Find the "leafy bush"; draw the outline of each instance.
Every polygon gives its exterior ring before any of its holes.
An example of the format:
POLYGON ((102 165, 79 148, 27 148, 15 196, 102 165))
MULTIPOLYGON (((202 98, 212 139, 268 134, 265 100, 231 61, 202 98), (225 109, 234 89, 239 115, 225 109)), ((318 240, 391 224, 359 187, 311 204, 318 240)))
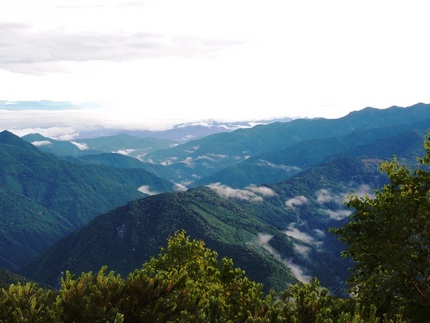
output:
MULTIPOLYGON (((152 259, 124 279, 103 267, 98 273, 84 273, 76 278, 68 272, 63 279, 59 291, 46 290, 38 287, 33 283, 10 285, 9 289, 3 289, 0 298, 0 322, 187 322, 343 322, 381 322, 376 315, 376 307, 372 307, 368 311, 353 299, 343 300, 329 295, 327 289, 321 287, 319 281, 315 279, 309 284, 297 283, 278 295, 273 290, 264 295, 261 284, 248 280, 243 270, 234 267, 232 259, 226 258, 218 259, 216 252, 206 248, 202 240, 191 240, 182 230, 168 239, 167 247, 162 249, 158 257, 152 259)), ((397 316, 395 321, 385 318, 384 322, 402 322, 401 316, 397 316)))

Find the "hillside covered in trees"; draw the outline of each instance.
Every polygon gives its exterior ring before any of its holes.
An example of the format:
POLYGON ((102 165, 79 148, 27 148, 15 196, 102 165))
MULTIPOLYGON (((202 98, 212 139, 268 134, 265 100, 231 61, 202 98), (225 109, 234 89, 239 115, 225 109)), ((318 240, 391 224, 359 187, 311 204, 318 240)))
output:
POLYGON ((227 258, 218 259, 218 254, 205 246, 203 240, 191 240, 184 231, 176 233, 168 239, 168 244, 158 255, 124 278, 102 267, 98 273, 84 273, 77 278, 66 272, 58 290, 43 289, 32 283, 12 285, 7 289, 3 289, 0 298, 0 319, 4 321, 25 322, 140 322, 144 321, 157 322, 322 322, 428 322, 430 315, 430 205, 430 137, 427 135, 424 145, 426 153, 420 160, 420 167, 412 169, 402 165, 396 159, 382 164, 380 169, 389 177, 389 182, 373 196, 352 196, 347 204, 356 210, 345 225, 331 230, 347 245, 344 255, 354 261, 349 282, 350 297, 345 299, 332 296, 315 278, 309 284, 297 283, 278 293, 271 291, 265 293, 261 284, 251 281, 241 269, 235 268, 231 259, 227 258))

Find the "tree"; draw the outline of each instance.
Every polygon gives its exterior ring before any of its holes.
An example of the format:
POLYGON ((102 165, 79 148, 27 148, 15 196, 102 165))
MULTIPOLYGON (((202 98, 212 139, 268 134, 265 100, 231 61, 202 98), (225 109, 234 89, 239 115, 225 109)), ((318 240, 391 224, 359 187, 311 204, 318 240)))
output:
POLYGON ((263 298, 262 285, 251 281, 246 277, 244 271, 238 268, 234 268, 232 260, 228 258, 217 259, 217 253, 205 247, 202 240, 192 240, 182 231, 169 238, 167 247, 162 249, 160 255, 144 264, 142 268, 131 273, 125 281, 124 301, 121 311, 125 317, 125 322, 132 321, 148 321, 152 320, 163 321, 208 322, 222 322, 233 318, 237 321, 244 321, 250 316, 262 316, 268 309, 268 303, 263 298))
POLYGON ((142 322, 232 322, 341 323, 404 323, 400 315, 391 319, 385 315, 378 317, 376 313, 376 306, 366 307, 353 300, 345 300, 330 296, 327 289, 321 287, 316 277, 310 284, 297 283, 277 296, 273 290, 264 296, 262 290, 262 285, 249 280, 242 269, 233 267, 233 261, 227 257, 218 260, 217 253, 205 247, 202 240, 190 240, 182 230, 169 238, 167 247, 162 249, 160 255, 154 258, 132 273, 125 279, 104 267, 97 273, 82 273, 77 279, 67 271, 59 291, 45 290, 32 283, 12 285, 0 291, 0 322, 109 322, 113 323, 142 322))
POLYGON ((57 316, 55 310, 51 309, 55 299, 55 294, 51 291, 45 291, 35 283, 29 282, 23 285, 20 283, 10 285, 8 289, 2 289, 0 295, 0 322, 57 322, 57 316))
POLYGON ((119 309, 122 299, 124 287, 124 280, 118 275, 116 275, 112 272, 107 273, 107 267, 103 266, 95 276, 92 272, 84 273, 80 276, 76 278, 68 272, 63 280, 57 296, 55 306, 59 321, 64 322, 102 322, 113 321, 120 314, 119 309))
POLYGON ((307 322, 309 323, 320 322, 333 316, 332 312, 334 311, 336 304, 340 300, 330 296, 327 288, 322 288, 317 278, 315 278, 308 284, 300 282, 288 288, 283 292, 281 294, 281 298, 286 306, 283 306, 284 315, 288 323, 289 322, 307 322))
POLYGON ((405 311, 405 318, 421 322, 430 320, 430 175, 429 171, 430 161, 430 137, 428 134, 424 139, 425 156, 419 159, 421 165, 414 170, 400 164, 395 156, 391 162, 383 162, 380 169, 388 175, 389 183, 380 190, 376 190, 374 198, 367 196, 362 197, 354 196, 347 202, 348 206, 355 209, 350 222, 343 227, 332 230, 347 246, 343 254, 346 258, 351 256, 355 263, 351 269, 353 273, 348 282, 351 287, 351 291, 361 303, 369 305, 378 303, 378 310, 392 314, 398 312, 402 306, 405 311))

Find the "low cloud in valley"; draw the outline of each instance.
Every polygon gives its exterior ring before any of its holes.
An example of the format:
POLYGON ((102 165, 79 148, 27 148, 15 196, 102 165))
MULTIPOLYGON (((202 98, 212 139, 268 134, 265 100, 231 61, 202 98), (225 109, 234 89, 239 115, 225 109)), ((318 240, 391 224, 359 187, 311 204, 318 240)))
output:
POLYGON ((342 209, 338 210, 323 209, 319 209, 320 213, 323 214, 328 215, 331 219, 336 220, 342 220, 349 216, 352 212, 349 210, 342 209))
POLYGON ((47 141, 33 141, 32 144, 37 147, 45 146, 53 144, 51 142, 46 140, 47 141))
POLYGON ((258 187, 254 185, 249 186, 244 189, 235 189, 223 184, 219 183, 213 183, 206 186, 213 190, 219 195, 224 198, 233 198, 251 201, 252 202, 262 202, 264 196, 274 196, 276 193, 269 188, 262 186, 263 187, 258 187))
POLYGON ((308 200, 305 196, 301 195, 302 196, 297 196, 286 201, 285 203, 286 207, 290 209, 294 209, 298 206, 304 205, 304 204, 308 203, 308 200))
POLYGON ((159 192, 152 191, 150 187, 151 186, 145 185, 141 186, 137 189, 141 192, 148 195, 155 195, 159 193, 159 192))
MULTIPOLYGON (((267 251, 277 260, 281 262, 285 265, 289 267, 294 277, 298 280, 305 283, 310 283, 311 277, 305 274, 303 268, 298 265, 294 263, 292 259, 282 259, 278 251, 277 251, 271 246, 270 246, 269 242, 274 236, 269 234, 263 233, 258 233, 256 241, 257 245, 263 248, 267 251)), ((295 250, 298 251, 300 250, 295 250)))

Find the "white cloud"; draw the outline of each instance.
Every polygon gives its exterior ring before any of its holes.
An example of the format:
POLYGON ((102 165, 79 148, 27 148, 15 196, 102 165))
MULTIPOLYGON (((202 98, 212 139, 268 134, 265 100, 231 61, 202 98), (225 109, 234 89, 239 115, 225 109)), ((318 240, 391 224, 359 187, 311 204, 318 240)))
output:
MULTIPOLYGON (((215 161, 220 159, 224 159, 228 157, 227 155, 221 154, 217 154, 209 153, 209 154, 201 156, 199 156, 195 159, 199 160, 206 159, 211 161, 215 161)), ((192 153, 192 151, 189 151, 189 153, 192 153)))
POLYGON ((303 258, 308 259, 308 255, 311 250, 309 247, 299 244, 295 243, 293 247, 295 252, 303 257, 303 258))
POLYGON ((327 215, 332 219, 337 220, 341 220, 349 216, 352 212, 348 210, 337 210, 323 209, 319 209, 320 213, 327 215))
POLYGON ((53 143, 51 142, 46 140, 44 141, 33 141, 32 144, 37 147, 45 146, 50 145, 53 143))
MULTIPOLYGON (((160 165, 167 166, 171 165, 176 162, 177 158, 175 157, 170 157, 172 158, 168 158, 160 162, 160 165)), ((150 161, 151 163, 153 162, 151 161, 150 161)))
POLYGON ((297 196, 286 201, 285 203, 286 207, 291 209, 295 209, 295 207, 303 205, 307 203, 308 203, 308 199, 305 196, 301 195, 302 196, 297 196))
POLYGON ((333 195, 331 191, 327 189, 321 189, 317 191, 316 190, 315 194, 317 198, 317 202, 320 204, 324 204, 326 203, 333 202, 338 203, 339 201, 339 197, 334 195, 333 195))
POLYGON ((85 143, 81 143, 73 141, 69 141, 81 150, 88 150, 89 148, 87 144, 85 143))
POLYGON ((355 190, 354 190, 352 194, 359 197, 370 196, 368 197, 373 198, 375 195, 374 189, 373 191, 370 186, 366 184, 362 184, 355 190))
POLYGON ((293 262, 292 260, 288 259, 284 260, 285 263, 290 269, 296 279, 304 283, 308 283, 311 281, 311 277, 310 276, 305 274, 303 269, 298 265, 293 262))
POLYGON ((177 183, 175 183, 173 189, 176 191, 186 191, 187 189, 187 187, 181 184, 177 183))
POLYGON ((252 202, 262 202, 263 198, 255 193, 249 190, 245 189, 236 189, 229 187, 229 186, 218 183, 213 183, 206 186, 210 188, 213 190, 219 195, 224 198, 233 198, 251 201, 252 202))
POLYGON ((356 196, 361 197, 365 196, 374 197, 374 192, 369 185, 365 184, 361 184, 358 186, 346 188, 344 193, 340 193, 334 194, 328 189, 321 189, 315 192, 316 197, 319 204, 323 205, 323 204, 332 202, 340 206, 343 206, 350 196, 356 196))
POLYGON ((20 136, 30 133, 39 133, 47 137, 56 139, 65 140, 64 138, 71 139, 78 135, 80 130, 89 130, 98 128, 102 128, 107 125, 115 125, 114 121, 105 119, 98 114, 97 109, 69 110, 20 110, 16 111, 0 109, 0 129, 6 129, 11 131, 20 136))
POLYGON ((258 233, 256 243, 270 253, 275 259, 280 260, 281 260, 281 258, 278 252, 271 246, 270 246, 269 242, 273 237, 273 235, 262 233, 258 233))
POLYGON ((286 231, 284 231, 285 234, 296 239, 309 244, 316 244, 318 243, 316 239, 310 235, 306 233, 302 232, 298 229, 297 230, 296 225, 295 223, 291 223, 286 231))
POLYGON ((291 166, 280 164, 275 164, 270 162, 266 160, 259 160, 257 163, 258 166, 260 166, 277 169, 281 169, 288 173, 291 172, 297 172, 301 170, 299 167, 295 166, 291 166))
POLYGON ((123 155, 128 156, 134 152, 138 150, 136 149, 119 149, 121 150, 113 151, 113 153, 115 153, 123 155))
MULTIPOLYGON (((75 138, 78 134, 77 130, 70 127, 59 127, 53 126, 55 127, 40 128, 40 127, 16 129, 8 127, 7 121, 1 120, 2 111, 0 109, 0 129, 8 130, 21 137, 28 134, 38 133, 45 137, 51 138, 57 140, 71 140, 75 138)), ((15 121, 11 121, 12 124, 15 121)))
POLYGON ((195 166, 193 160, 193 158, 191 157, 187 157, 181 162, 183 163, 189 167, 192 168, 195 166))
POLYGON ((257 186, 253 184, 248 186, 245 189, 255 193, 262 196, 272 197, 277 195, 277 193, 271 189, 267 187, 263 186, 257 186))
MULTIPOLYGON (((237 42, 226 40, 201 38, 193 36, 163 36, 159 34, 142 32, 129 32, 119 31, 115 32, 87 31, 68 31, 60 29, 50 29, 34 32, 34 26, 28 24, 8 23, 0 23, 0 39, 2 39, 2 46, 0 50, 0 68, 14 72, 24 73, 26 71, 30 73, 40 71, 47 73, 57 72, 49 66, 63 62, 108 61, 116 62, 168 56, 191 57, 197 55, 206 55, 218 51, 223 47, 237 44, 237 42), (38 69, 32 69, 34 65, 38 69)), ((57 65, 57 71, 61 71, 61 65, 57 65)))
POLYGON ((315 229, 313 230, 318 237, 321 238, 325 237, 326 233, 325 235, 325 232, 319 229, 315 229))
POLYGON ((315 192, 317 202, 321 205, 329 203, 335 203, 339 208, 335 207, 335 209, 323 208, 319 208, 319 213, 324 214, 335 220, 341 220, 349 216, 352 212, 349 210, 344 209, 344 204, 348 199, 350 195, 361 197, 366 195, 371 197, 374 193, 368 184, 362 184, 356 187, 351 187, 343 193, 339 193, 335 194, 328 189, 321 189, 315 192))
POLYGON ((184 151, 185 153, 190 154, 194 152, 199 149, 199 146, 195 146, 191 147, 191 149, 185 150, 184 151))
POLYGON ((176 0, 157 1, 81 0, 68 1, 64 0, 48 1, 13 0, 0 2, 0 40, 0 82, 4 99, 9 101, 46 99, 55 100, 108 102, 111 109, 97 115, 102 120, 107 114, 111 120, 136 126, 153 119, 158 125, 167 119, 195 120, 208 119, 233 120, 259 120, 274 117, 295 116, 339 117, 367 106, 384 108, 394 105, 404 106, 429 101, 430 48, 425 41, 430 25, 425 1, 396 2, 383 0, 378 2, 366 0, 354 3, 336 0, 325 2, 314 0, 309 2, 274 0, 269 3, 261 0, 216 1, 176 0))
MULTIPOLYGON (((305 274, 303 269, 292 261, 291 259, 282 259, 279 253, 271 246, 270 246, 269 242, 274 236, 269 234, 263 233, 258 233, 256 243, 267 251, 277 260, 288 266, 291 272, 296 279, 302 282, 308 283, 311 279, 311 277, 305 274)), ((294 245, 295 251, 300 253, 301 251, 306 252, 305 249, 298 245, 294 245)))
POLYGON ((145 185, 138 187, 138 191, 139 191, 145 194, 150 195, 154 195, 158 194, 158 192, 152 191, 150 187, 151 186, 145 185))

